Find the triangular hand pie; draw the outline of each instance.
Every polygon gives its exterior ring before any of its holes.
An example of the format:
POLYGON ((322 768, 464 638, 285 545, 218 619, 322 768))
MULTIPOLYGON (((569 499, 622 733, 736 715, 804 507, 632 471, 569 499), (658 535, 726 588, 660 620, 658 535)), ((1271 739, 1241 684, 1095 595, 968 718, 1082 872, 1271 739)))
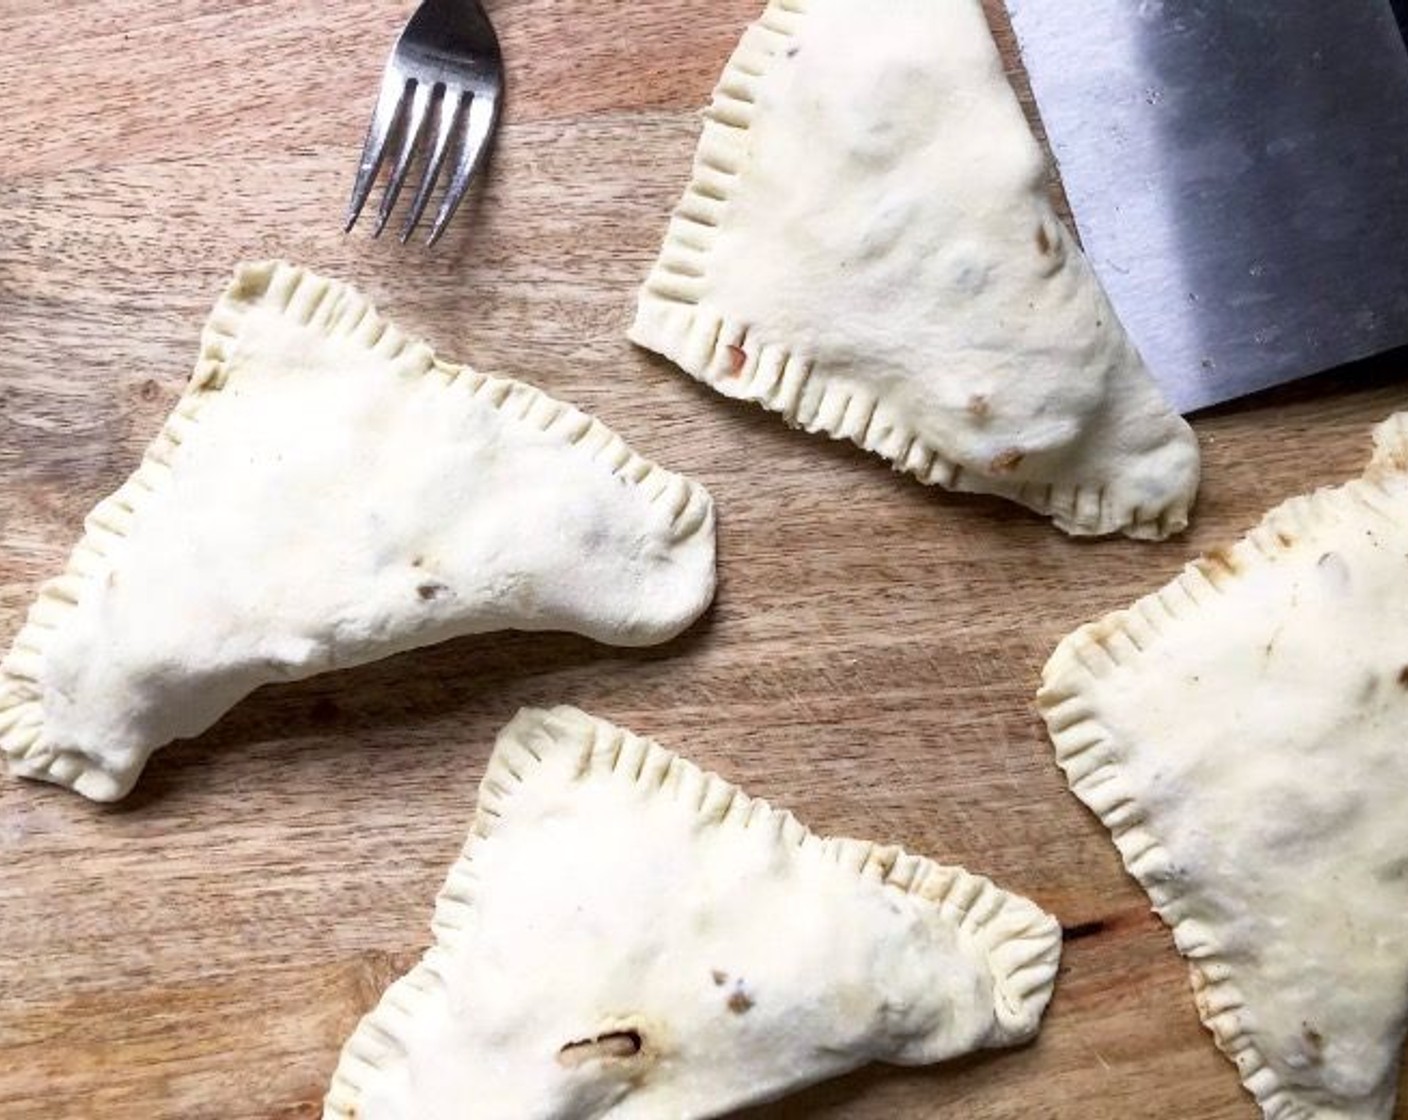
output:
POLYGON ((1204 557, 1161 591, 1066 638, 1049 661, 1039 702, 1073 790, 1110 828, 1128 869, 1143 885, 1189 961, 1199 1013, 1271 1120, 1385 1120, 1391 1115, 1408 1012, 1408 483, 1408 415, 1380 426, 1375 461, 1361 480, 1286 502, 1236 547, 1204 557))
POLYGON ((760 21, 746 31, 713 95, 686 193, 671 219, 661 255, 643 288, 630 337, 730 397, 757 402, 804 429, 851 440, 927 483, 1007 497, 1046 515, 1071 534, 1160 538, 1185 527, 1198 482, 1199 456, 1193 432, 1165 403, 1075 241, 1058 220, 1047 196, 1044 159, 1004 73, 979 0, 771 0, 760 21))
POLYGON ((1060 949, 1059 925, 1034 905, 964 871, 861 841, 818 838, 796 821, 653 743, 574 709, 524 710, 502 731, 484 776, 473 833, 439 897, 433 922, 437 941, 414 970, 392 985, 345 1045, 324 1108, 330 1120, 699 1120, 759 1102, 873 1061, 918 1065, 1033 1037, 1051 993, 1060 949))
POLYGON ((156 747, 203 731, 255 687, 369 661, 460 635, 506 629, 573 631, 604 642, 636 646, 670 639, 703 613, 714 591, 714 517, 705 489, 648 463, 598 421, 526 385, 446 363, 382 319, 359 292, 282 263, 242 266, 210 315, 193 379, 134 475, 91 513, 64 575, 45 584, 0 672, 0 747, 16 774, 58 782, 99 801, 123 797, 156 747))

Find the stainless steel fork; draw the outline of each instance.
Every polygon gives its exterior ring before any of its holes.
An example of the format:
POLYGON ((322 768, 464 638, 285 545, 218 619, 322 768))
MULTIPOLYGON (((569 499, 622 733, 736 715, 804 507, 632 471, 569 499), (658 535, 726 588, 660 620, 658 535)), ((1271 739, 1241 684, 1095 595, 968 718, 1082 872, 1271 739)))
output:
POLYGON ((432 246, 440 237, 484 159, 497 128, 503 103, 504 71, 498 38, 479 0, 424 0, 410 19, 390 54, 363 150, 347 214, 346 229, 350 230, 362 212, 394 134, 399 137, 394 161, 379 207, 374 237, 384 230, 417 152, 423 148, 435 117, 433 139, 425 156, 424 171, 399 238, 405 244, 418 225, 444 166, 454 151, 453 169, 427 243, 432 246))

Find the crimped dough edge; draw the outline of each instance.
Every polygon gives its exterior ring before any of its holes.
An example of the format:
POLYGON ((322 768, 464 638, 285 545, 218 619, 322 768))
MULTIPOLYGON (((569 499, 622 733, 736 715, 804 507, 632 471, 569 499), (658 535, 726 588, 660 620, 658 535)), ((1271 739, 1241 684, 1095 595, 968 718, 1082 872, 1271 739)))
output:
POLYGON ((747 136, 756 108, 754 91, 803 25, 809 0, 770 0, 760 19, 748 28, 727 64, 706 111, 689 184, 670 218, 662 249, 639 293, 637 311, 627 334, 631 342, 666 357, 689 375, 729 398, 749 401, 780 415, 792 427, 850 442, 889 461, 897 472, 911 475, 926 485, 1005 498, 1051 519, 1060 528, 1073 536, 1103 536, 1120 533, 1137 540, 1163 540, 1187 528, 1192 502, 1184 497, 1156 509, 1112 503, 1105 487, 1064 487, 992 476, 951 460, 876 396, 816 375, 815 359, 786 345, 771 343, 748 348, 750 325, 724 316, 704 295, 708 260, 733 189, 747 160, 747 136))
POLYGON ((445 387, 469 393, 492 405, 508 423, 520 423, 561 437, 564 444, 580 447, 586 462, 599 464, 646 493, 650 502, 669 502, 672 508, 671 543, 681 542, 713 527, 713 499, 700 483, 666 470, 632 450, 621 437, 597 419, 525 383, 510 378, 494 377, 439 359, 426 343, 411 338, 380 315, 370 299, 347 283, 326 278, 282 260, 240 264, 202 327, 200 354, 190 381, 132 475, 85 517, 84 532, 60 575, 43 582, 8 655, 0 663, 0 753, 17 776, 56 783, 97 801, 116 801, 128 793, 137 776, 105 769, 87 754, 45 740, 40 680, 48 635, 61 626, 91 580, 107 576, 114 547, 131 531, 149 494, 161 491, 171 474, 171 456, 200 423, 203 403, 224 387, 230 375, 227 364, 250 311, 271 311, 313 331, 315 338, 355 342, 409 374, 442 377, 445 387))
POLYGON ((345 1043, 325 1101, 324 1120, 356 1120, 364 1089, 384 1064, 405 1055, 402 1033, 422 999, 445 987, 438 960, 454 946, 473 902, 477 879, 472 860, 476 842, 491 835, 503 808, 534 767, 550 755, 564 752, 577 760, 577 780, 599 775, 694 805, 701 822, 716 827, 765 829, 781 841, 847 868, 860 877, 916 896, 941 909, 957 926, 965 940, 981 949, 994 982, 995 1008, 1007 1042, 1021 1042, 1035 1036, 1053 989, 1062 943, 1061 926, 1033 902, 1000 889, 987 878, 906 853, 898 847, 851 839, 818 837, 788 812, 776 809, 648 739, 567 705, 551 710, 523 708, 500 732, 479 790, 478 805, 470 835, 436 901, 432 926, 436 941, 409 974, 394 982, 345 1043))
POLYGON ((1187 895, 1159 871, 1172 862, 1161 840, 1147 825, 1145 813, 1120 766, 1130 747, 1099 719, 1083 690, 1087 683, 1136 664, 1159 636, 1189 622, 1203 605, 1234 586, 1241 577, 1294 548, 1304 529, 1350 516, 1372 516, 1395 522, 1388 488, 1408 489, 1408 414, 1398 414, 1375 429, 1378 453, 1363 477, 1288 500, 1265 515, 1259 525, 1229 549, 1217 549, 1190 563, 1171 583, 1126 608, 1076 630, 1058 645, 1045 667, 1037 703, 1072 791, 1109 829, 1125 867, 1147 893, 1157 913, 1171 929, 1177 949, 1188 960, 1191 985, 1199 1016, 1269 1120, 1311 1120, 1319 1111, 1279 1078, 1237 1014, 1246 1005, 1234 972, 1211 928, 1192 918, 1168 918, 1187 895))

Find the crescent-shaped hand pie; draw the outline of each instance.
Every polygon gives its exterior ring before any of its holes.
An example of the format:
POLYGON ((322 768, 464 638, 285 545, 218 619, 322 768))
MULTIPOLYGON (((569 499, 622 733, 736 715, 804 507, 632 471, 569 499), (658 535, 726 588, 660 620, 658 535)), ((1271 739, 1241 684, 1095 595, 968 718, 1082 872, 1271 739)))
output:
POLYGON ((1047 664, 1039 702, 1072 789, 1108 826, 1131 874, 1142 884, 1190 965, 1198 1012, 1270 1120, 1385 1120, 1392 1115, 1408 1011, 1408 413, 1377 429, 1378 451, 1364 478, 1285 503, 1237 546, 1207 555, 1160 591, 1067 637, 1047 664))
POLYGON ((502 732, 487 767, 472 833, 436 904, 434 945, 415 969, 392 985, 345 1045, 324 1106, 328 1120, 700 1120, 768 1099, 870 1062, 924 1064, 1033 1037, 1052 990, 1062 938, 1056 921, 1032 904, 975 875, 871 843, 817 837, 799 823, 645 739, 571 708, 522 711, 502 732))
POLYGON ((93 510, 63 575, 45 584, 0 672, 0 749, 16 774, 58 782, 99 801, 123 797, 155 748, 204 731, 242 697, 264 683, 310 676, 458 636, 501 629, 566 630, 617 645, 663 642, 691 624, 709 604, 715 587, 714 510, 706 490, 643 459, 597 420, 526 385, 447 363, 391 325, 356 290, 280 262, 242 266, 211 314, 188 388, 130 480, 93 510))
POLYGON ((805 429, 851 440, 927 483, 1006 497, 1047 515, 1070 534, 1161 538, 1184 528, 1198 483, 1199 455, 1192 429, 1167 406, 1079 248, 1056 216, 1048 197, 1045 161, 1005 75, 979 0, 770 0, 761 20, 746 31, 712 97, 687 189, 670 222, 662 252, 642 290, 630 336, 726 396, 756 402, 805 429))

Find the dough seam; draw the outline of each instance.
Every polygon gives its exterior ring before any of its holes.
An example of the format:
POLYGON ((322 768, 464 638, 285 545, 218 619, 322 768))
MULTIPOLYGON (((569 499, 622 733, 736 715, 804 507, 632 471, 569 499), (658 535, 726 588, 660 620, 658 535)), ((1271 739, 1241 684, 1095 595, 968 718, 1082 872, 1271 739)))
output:
POLYGON ((231 357, 250 313, 271 312, 328 340, 350 342, 397 364, 405 376, 438 375, 494 407, 510 422, 523 423, 581 449, 588 462, 605 461, 613 474, 632 486, 644 488, 649 501, 672 503, 671 544, 683 541, 711 525, 712 501, 702 485, 666 470, 632 450, 622 438, 599 420, 522 382, 488 375, 438 359, 426 343, 412 340, 377 311, 372 301, 344 282, 326 279, 285 261, 269 261, 242 267, 218 298, 202 334, 199 358, 179 401, 144 453, 136 472, 85 517, 83 536, 74 547, 62 573, 43 582, 8 655, 0 663, 0 752, 19 776, 52 781, 77 788, 87 774, 100 771, 85 754, 51 746, 43 736, 41 676, 48 632, 59 627, 90 581, 109 575, 111 549, 131 531, 147 495, 165 486, 172 454, 199 424, 202 403, 227 385, 231 357))
POLYGON ((472 906, 476 882, 472 859, 476 843, 492 835, 499 810, 528 771, 554 753, 566 752, 577 761, 577 777, 606 774, 643 792, 664 792, 694 805, 703 825, 767 829, 791 845, 846 868, 858 876, 934 903, 958 922, 960 935, 981 949, 994 982, 996 1011, 1017 1042, 1034 1036, 1050 996, 1061 948, 1061 926, 1033 903, 1002 890, 985 877, 906 853, 900 847, 850 839, 818 837, 789 811, 778 810, 645 737, 595 719, 571 707, 559 707, 550 711, 523 709, 501 732, 481 785, 479 806, 468 840, 437 899, 431 926, 436 940, 420 963, 388 989, 383 1001, 363 1018, 344 1048, 325 1103, 325 1120, 354 1120, 365 1079, 384 1059, 404 1051, 397 1032, 414 1013, 416 1001, 444 985, 436 961, 453 947, 472 906))
MULTIPOLYGON (((1366 510, 1383 519, 1391 517, 1378 500, 1388 496, 1389 474, 1371 469, 1364 477, 1289 500, 1267 514, 1258 526, 1229 549, 1215 550, 1192 562, 1168 586, 1077 630, 1061 643, 1046 666, 1037 702, 1072 792, 1093 811, 1109 831, 1127 870, 1148 894, 1158 915, 1169 925, 1179 952, 1188 960, 1197 1012, 1219 1048, 1234 1064, 1242 1082, 1270 1120, 1310 1120, 1318 1111, 1301 1102, 1268 1064, 1239 1013, 1245 1003, 1233 971, 1212 931, 1196 920, 1182 917, 1178 877, 1161 839, 1146 827, 1145 814, 1123 776, 1122 760, 1129 748, 1083 698, 1083 685, 1136 662, 1157 637, 1191 620, 1202 606, 1257 566, 1274 563, 1294 546, 1299 533, 1309 526, 1366 510)), ((1408 489, 1408 479, 1396 475, 1395 486, 1408 489)))
POLYGON ((1016 502, 1082 533, 1103 534, 1118 530, 1134 538, 1162 539, 1187 524, 1190 502, 1179 498, 1158 509, 1109 508, 1105 486, 1063 487, 1032 481, 1009 481, 989 472, 970 485, 963 465, 945 455, 874 394, 812 376, 815 362, 806 354, 778 342, 748 347, 751 325, 722 315, 705 299, 703 282, 719 225, 744 158, 754 110, 754 89, 799 30, 808 10, 807 0, 769 0, 759 23, 748 29, 727 63, 707 109, 687 188, 670 219, 661 251, 641 289, 636 314, 627 334, 631 342, 664 356, 692 377, 727 397, 751 402, 780 415, 792 427, 850 442, 889 461, 895 471, 953 491, 989 494, 1016 502))

